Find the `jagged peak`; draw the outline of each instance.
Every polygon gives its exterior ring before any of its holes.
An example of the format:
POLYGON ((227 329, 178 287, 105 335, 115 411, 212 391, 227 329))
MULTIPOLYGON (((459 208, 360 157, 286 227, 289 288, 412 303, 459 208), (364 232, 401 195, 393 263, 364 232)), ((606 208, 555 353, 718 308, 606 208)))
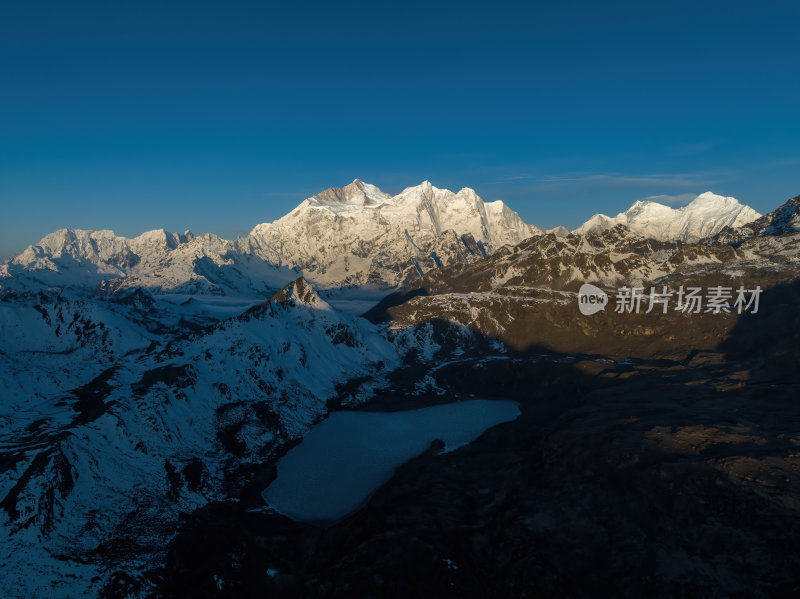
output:
POLYGON ((150 243, 165 243, 169 244, 171 240, 174 240, 177 236, 169 232, 165 229, 161 228, 144 232, 131 240, 135 242, 150 243))
POLYGON ((715 193, 709 190, 702 193, 697 196, 692 202, 698 201, 709 200, 713 200, 717 201, 722 200, 733 200, 738 202, 736 198, 724 196, 715 193))
POLYGON ((83 238, 95 237, 104 238, 113 238, 118 237, 113 230, 95 230, 72 228, 62 228, 44 236, 40 241, 39 245, 49 240, 58 240, 56 241, 67 240, 72 241, 83 238))
POLYGON ((478 195, 476 191, 473 188, 469 187, 463 187, 459 190, 458 194, 474 195, 476 196, 478 195))
MULTIPOLYGON (((416 202, 420 200, 430 200, 447 203, 459 200, 464 200, 472 202, 480 201, 487 205, 473 188, 465 187, 456 192, 446 188, 439 188, 435 186, 428 180, 424 180, 423 182, 415 186, 405 188, 396 198, 406 202, 416 202)), ((498 201, 502 206, 502 201, 498 201)))
POLYGON ((569 234, 569 230, 565 227, 560 225, 555 227, 543 230, 543 233, 548 234, 552 234, 559 238, 567 237, 569 234))
POLYGON ((270 302, 277 303, 283 305, 303 305, 318 308, 328 307, 327 305, 318 295, 312 286, 301 276, 287 284, 283 288, 270 298, 270 302))
POLYGON ((402 196, 408 195, 416 193, 418 194, 422 194, 441 191, 446 192, 452 193, 450 190, 437 188, 430 181, 426 179, 419 184, 415 186, 408 187, 402 190, 399 195, 402 196))
POLYGON ((623 214, 628 214, 648 208, 655 208, 661 210, 675 212, 684 212, 689 211, 695 208, 717 205, 721 206, 733 205, 746 206, 737 199, 733 197, 723 196, 710 191, 706 191, 698 195, 690 202, 684 206, 678 208, 674 208, 663 203, 652 199, 637 200, 623 214))
POLYGON ((679 209, 686 211, 698 208, 718 207, 723 208, 729 206, 737 206, 743 208, 749 208, 736 198, 717 194, 709 191, 700 194, 685 206, 679 209))
POLYGON ((718 243, 731 244, 735 246, 750 238, 758 236, 775 236, 800 232, 800 195, 788 200, 776 209, 756 219, 739 226, 726 227, 711 240, 718 243))
POLYGON ((321 205, 338 205, 345 206, 349 205, 360 206, 366 206, 380 204, 391 196, 380 190, 377 186, 366 183, 357 178, 353 182, 341 188, 335 187, 328 188, 308 199, 308 204, 316 206, 321 205))
POLYGON ((723 196, 707 191, 697 196, 688 204, 679 208, 674 208, 653 200, 646 199, 634 202, 629 209, 612 218, 602 214, 596 214, 572 232, 579 234, 611 227, 621 223, 626 224, 633 230, 646 236, 661 239, 680 239, 684 241, 695 240, 715 233, 725 226, 731 224, 740 225, 757 219, 760 214, 732 197, 723 196))
MULTIPOLYGON (((196 237, 189 229, 183 234, 172 233, 163 228, 150 230, 131 238, 119 235, 112 230, 97 230, 66 228, 62 228, 46 235, 33 247, 37 246, 49 249, 61 249, 70 245, 88 240, 117 242, 124 244, 137 244, 166 243, 172 247, 178 244, 183 243, 196 237)), ((215 239, 219 239, 216 235, 207 234, 206 238, 210 235, 215 239)))

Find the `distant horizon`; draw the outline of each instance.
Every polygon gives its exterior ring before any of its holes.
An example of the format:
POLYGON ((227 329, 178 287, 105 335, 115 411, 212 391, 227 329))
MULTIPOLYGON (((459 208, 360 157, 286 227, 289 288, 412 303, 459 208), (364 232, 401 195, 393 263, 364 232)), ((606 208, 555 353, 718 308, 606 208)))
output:
POLYGON ((246 233, 249 226, 278 219, 307 197, 358 178, 393 193, 427 179, 442 189, 474 188, 485 201, 503 200, 529 224, 575 228, 598 212, 613 215, 648 197, 674 206, 709 189, 765 213, 800 193, 800 122, 795 101, 800 94, 800 4, 783 0, 757 6, 742 1, 678 2, 660 5, 622 0, 608 4, 575 0, 557 5, 502 3, 477 8, 450 2, 380 6, 368 2, 308 3, 298 10, 244 2, 140 2, 130 6, 86 0, 69 3, 12 3, 0 24, 0 76, 5 84, 0 104, 0 260, 5 260, 59 228, 110 230, 128 237, 150 230, 211 232, 229 240, 246 233))
MULTIPOLYGON (((88 229, 80 227, 60 227, 49 232, 15 252, 5 257, 0 256, 0 262, 10 259, 22 252, 29 246, 34 245, 47 235, 62 230, 110 231, 117 236, 131 239, 152 231, 162 230, 171 234, 183 234, 190 233, 194 236, 201 236, 209 233, 226 240, 234 240, 238 238, 247 236, 257 225, 277 220, 308 199, 331 187, 328 187, 298 201, 295 206, 275 219, 254 223, 250 226, 241 227, 242 233, 230 236, 226 236, 215 231, 204 231, 189 229, 172 229, 165 227, 156 227, 132 233, 122 233, 114 228, 104 227, 93 229, 88 229)), ((698 197, 706 193, 710 193, 723 197, 733 197, 744 205, 752 208, 763 215, 776 209, 790 197, 766 210, 760 210, 733 196, 724 196, 711 190, 707 190, 696 194, 684 194, 680 197, 676 196, 651 196, 635 200, 624 209, 617 212, 605 212, 601 210, 590 215, 576 224, 570 226, 563 224, 544 226, 534 221, 527 220, 520 214, 524 222, 534 225, 541 229, 546 230, 564 226, 570 232, 585 223, 592 217, 598 214, 604 214, 609 217, 613 217, 629 208, 637 201, 658 203, 673 209, 678 209, 689 204, 698 197)), ((396 196, 406 189, 415 187, 426 181, 430 182, 435 188, 449 191, 456 193, 463 189, 472 189, 486 203, 494 201, 486 198, 477 190, 468 186, 453 189, 439 186, 434 182, 426 179, 415 185, 402 187, 396 191, 388 191, 379 185, 357 177, 348 183, 332 187, 341 188, 358 180, 366 184, 373 185, 391 196, 396 196)), ((502 200, 513 211, 519 213, 513 206, 502 200)))

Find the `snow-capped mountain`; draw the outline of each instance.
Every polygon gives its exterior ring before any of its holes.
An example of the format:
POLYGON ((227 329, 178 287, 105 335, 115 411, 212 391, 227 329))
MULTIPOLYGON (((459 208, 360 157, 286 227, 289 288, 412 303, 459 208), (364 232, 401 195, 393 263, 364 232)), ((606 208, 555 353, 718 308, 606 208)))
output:
MULTIPOLYGON (((622 285, 676 284, 694 277, 711 282, 774 285, 797 277, 800 259, 797 197, 766 216, 693 244, 687 240, 718 227, 727 199, 705 194, 686 209, 672 229, 657 218, 663 211, 647 202, 624 214, 635 225, 652 212, 648 235, 620 223, 596 232, 569 234, 558 228, 545 233, 527 224, 500 202, 486 204, 471 190, 450 193, 425 183, 391 197, 373 186, 357 182, 318 194, 275 223, 257 226, 250 236, 237 240, 153 231, 129 240, 107 231, 57 231, 0 267, 0 542, 4 548, 0 594, 11 597, 49 596, 145 596, 180 519, 211 504, 243 502, 253 488, 259 498, 269 464, 333 406, 359 403, 379 388, 401 382, 411 371, 427 373, 465 354, 539 348, 629 356, 633 346, 685 350, 688 342, 715 348, 731 318, 690 320, 682 313, 659 321, 614 316, 612 309, 587 320, 577 317, 574 292, 586 281, 608 289, 622 285), (351 289, 332 289, 320 297, 313 280, 297 275, 300 269, 327 284, 410 284, 370 312, 371 321, 339 312, 330 297, 347 297, 351 289), (679 240, 658 240, 673 231, 679 240)), ((416 393, 438 392, 434 378, 427 377, 387 391, 386 397, 414 398, 416 393)), ((498 391, 518 372, 509 362, 498 391)), ((730 222, 749 217, 742 205, 730 222)))
POLYGON ((66 287, 108 295, 129 289, 144 288, 156 293, 223 295, 254 297, 268 296, 301 273, 323 287, 358 286, 396 287, 445 264, 475 262, 503 245, 513 245, 540 231, 535 226, 527 224, 501 201, 486 203, 471 189, 465 188, 457 193, 434 187, 428 181, 392 197, 373 186, 357 180, 343 188, 330 188, 302 202, 286 216, 274 222, 257 225, 248 236, 231 242, 212 234, 196 236, 189 232, 180 235, 156 229, 131 239, 106 231, 60 230, 48 235, 7 263, 0 264, 0 288, 17 290, 66 287))
POLYGON ((5 547, 0 592, 5 597, 59 597, 94 596, 123 562, 130 573, 155 565, 152 561, 173 533, 181 514, 226 497, 252 479, 260 464, 303 433, 327 411, 326 401, 337 396, 337 385, 355 376, 376 375, 397 363, 397 351, 368 321, 335 312, 303 279, 295 280, 267 302, 198 332, 180 335, 156 335, 137 324, 136 308, 93 299, 40 298, 41 304, 19 300, 0 302, 0 397, 0 463, 0 543, 5 547))
POLYGON ((45 236, 38 244, 30 246, 19 255, 0 266, 0 289, 37 289, 52 287, 110 295, 126 289, 143 288, 162 293, 249 296, 268 296, 300 274, 289 269, 279 267, 254 255, 239 251, 235 243, 210 234, 195 236, 190 232, 175 234, 160 230, 150 231, 132 239, 119 236, 110 231, 94 231, 63 229, 45 236))
POLYGON ((637 201, 626 211, 612 218, 603 214, 597 214, 572 232, 579 234, 584 234, 606 230, 620 224, 627 226, 632 231, 651 239, 692 242, 715 235, 725 227, 739 227, 757 219, 762 215, 731 197, 723 197, 708 191, 696 197, 690 204, 677 209, 652 201, 637 201))
POLYGON ((711 242, 738 245, 747 240, 758 236, 765 237, 785 235, 800 232, 800 195, 791 199, 775 210, 753 221, 737 227, 726 227, 708 241, 711 242))
MULTIPOLYGON (((619 224, 603 231, 557 237, 554 233, 535 236, 511 248, 504 248, 474 265, 445 267, 390 295, 364 315, 374 322, 386 322, 401 330, 433 322, 455 324, 523 350, 533 347, 555 348, 570 353, 601 351, 628 355, 637 347, 669 347, 678 354, 706 344, 713 348, 736 319, 697 318, 689 322, 682 313, 673 309, 663 321, 647 320, 648 305, 645 299, 640 322, 614 311, 614 293, 624 287, 636 287, 645 291, 668 288, 673 296, 680 286, 710 289, 718 285, 731 290, 741 286, 749 289, 796 283, 800 274, 800 230, 794 230, 799 201, 793 200, 758 221, 759 225, 726 230, 726 236, 738 240, 733 244, 706 239, 701 243, 648 239, 619 224), (611 306, 600 315, 582 319, 576 309, 577 291, 587 282, 607 291, 611 306)), ((733 309, 725 317, 735 317, 733 309)))
MULTIPOLYGON (((645 238, 632 232, 622 224, 605 231, 583 235, 570 234, 560 237, 553 233, 534 236, 511 248, 502 248, 484 260, 463 268, 456 266, 444 269, 421 278, 406 290, 425 289, 414 302, 421 304, 432 301, 439 293, 511 297, 530 300, 544 290, 575 292, 584 282, 606 287, 627 284, 641 285, 645 281, 661 277, 675 270, 668 260, 680 248, 676 242, 664 242, 645 238)), ((374 310, 367 316, 373 319, 381 310, 374 310)), ((484 318, 486 313, 476 312, 474 316, 484 318)))
MULTIPOLYGON (((0 289, 22 291, 53 287, 109 296, 139 288, 158 294, 217 295, 257 299, 267 297, 301 273, 322 288, 360 287, 389 288, 402 286, 444 265, 476 263, 503 246, 515 245, 543 231, 527 223, 501 201, 485 202, 471 189, 465 188, 456 193, 435 187, 426 181, 393 197, 358 179, 343 188, 330 188, 306 200, 281 219, 255 226, 249 235, 231 242, 212 234, 196 236, 188 231, 180 235, 156 229, 134 238, 121 237, 110 231, 58 230, 0 266, 0 289)), ((598 213, 573 233, 601 232, 620 224, 649 239, 692 242, 754 221, 761 215, 737 201, 707 192, 678 210, 650 201, 636 202, 629 210, 612 218, 598 213)), ((561 226, 549 231, 562 239, 568 232, 561 226)))
POLYGON ((376 187, 357 180, 343 188, 332 188, 306 200, 280 220, 256 226, 247 237, 239 241, 240 247, 276 264, 301 269, 310 279, 328 286, 372 284, 390 286, 400 285, 442 265, 474 262, 504 245, 513 245, 539 232, 538 228, 527 224, 501 201, 486 203, 471 189, 465 188, 457 193, 435 187, 426 181, 395 196, 389 196, 376 187))

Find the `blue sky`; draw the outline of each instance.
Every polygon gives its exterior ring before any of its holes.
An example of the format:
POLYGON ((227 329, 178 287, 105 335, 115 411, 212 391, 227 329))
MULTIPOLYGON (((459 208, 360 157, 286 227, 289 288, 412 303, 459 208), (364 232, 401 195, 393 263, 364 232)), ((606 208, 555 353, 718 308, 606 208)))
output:
POLYGON ((5 2, 0 25, 0 254, 3 259, 61 227, 109 229, 128 236, 152 229, 211 231, 229 238, 247 232, 253 225, 279 217, 310 194, 358 177, 393 193, 426 179, 443 188, 473 187, 486 201, 502 199, 534 225, 575 227, 598 211, 615 214, 638 199, 659 195, 677 205, 706 190, 736 197, 763 212, 800 193, 800 2, 602 2, 495 3, 473 9, 461 3, 414 3, 303 3, 301 12, 242 2, 5 2))

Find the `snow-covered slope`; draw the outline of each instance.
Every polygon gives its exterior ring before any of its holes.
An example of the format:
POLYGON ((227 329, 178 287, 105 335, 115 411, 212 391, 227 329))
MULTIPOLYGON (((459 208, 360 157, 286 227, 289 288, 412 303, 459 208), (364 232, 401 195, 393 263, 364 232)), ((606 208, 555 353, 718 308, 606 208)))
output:
POLYGON ((465 188, 457 193, 435 187, 426 181, 391 197, 373 186, 357 180, 342 189, 332 188, 304 201, 290 213, 277 221, 256 226, 247 237, 239 241, 240 247, 276 264, 299 268, 314 281, 330 286, 371 284, 397 286, 439 266, 458 262, 470 263, 505 245, 513 245, 540 231, 527 224, 501 201, 486 203, 471 189, 465 188))
POLYGON ((725 228, 712 238, 708 243, 720 243, 738 245, 747 240, 756 237, 769 237, 800 233, 800 195, 791 199, 775 210, 753 221, 740 226, 736 225, 725 228))
MULTIPOLYGON (((274 224, 257 226, 252 235, 232 243, 215 237, 154 231, 130 240, 107 231, 57 231, 0 268, 0 494, 1 596, 93 596, 119 572, 135 577, 158 566, 180 515, 215 501, 238 499, 270 460, 326 413, 329 403, 356 401, 401 361, 432 360, 439 350, 456 352, 546 324, 553 306, 565 306, 565 319, 574 320, 574 292, 584 281, 611 287, 627 283, 642 285, 687 273, 795 270, 800 258, 797 198, 755 223, 732 229, 738 245, 681 243, 649 239, 619 223, 599 233, 573 235, 557 229, 543 235, 499 202, 485 204, 469 189, 455 194, 424 184, 393 197, 359 181, 317 195, 274 224), (298 277, 286 262, 328 282, 395 284, 424 273, 415 283, 424 293, 408 294, 393 316, 395 329, 390 331, 338 311, 329 297, 359 305, 350 288, 319 297, 312 281, 298 277)), ((723 205, 715 196, 696 202, 677 230, 704 235, 703 215, 712 215, 715 229, 723 205)), ((644 213, 662 214, 661 207, 645 206, 629 218, 636 224, 644 213)), ((745 211, 728 215, 735 224, 745 211)))
POLYGON ((133 307, 92 299, 39 298, 43 303, 30 303, 23 298, 0 303, 0 368, 4 374, 0 379, 0 543, 4 547, 0 594, 5 597, 60 597, 95 596, 120 567, 132 574, 156 566, 167 541, 172 535, 181 513, 227 498, 250 480, 260 465, 285 444, 303 434, 326 410, 326 401, 338 395, 337 384, 356 376, 375 375, 397 363, 396 350, 368 321, 337 313, 301 278, 265 302, 238 316, 192 334, 158 336, 137 325, 133 307))
POLYGON ((676 209, 651 201, 637 201, 626 211, 612 218, 602 214, 597 214, 572 232, 578 234, 584 234, 606 230, 620 224, 627 226, 630 230, 645 237, 665 241, 684 241, 693 242, 716 234, 726 227, 739 227, 757 219, 762 215, 731 197, 725 197, 707 192, 698 196, 688 205, 676 209))
POLYGON ((240 252, 234 243, 210 234, 195 237, 192 233, 175 234, 160 230, 151 231, 131 239, 116 235, 111 231, 94 231, 63 229, 45 236, 38 244, 30 246, 14 259, 0 266, 0 289, 30 290, 51 287, 67 288, 71 290, 109 295, 126 289, 145 288, 154 292, 246 296, 268 296, 299 274, 295 271, 279 267, 254 255, 240 252))
POLYGON ((211 234, 196 236, 191 233, 176 234, 157 229, 131 239, 119 236, 110 231, 60 230, 48 235, 10 261, 0 265, 0 289, 26 290, 56 287, 110 295, 125 289, 144 288, 154 293, 256 297, 268 296, 301 273, 324 287, 353 286, 395 287, 440 266, 455 263, 472 263, 504 245, 513 245, 540 231, 524 222, 501 201, 484 203, 473 190, 465 188, 457 193, 435 188, 428 181, 392 197, 373 186, 357 180, 343 188, 330 188, 306 200, 281 219, 256 226, 249 236, 230 242, 211 234))

